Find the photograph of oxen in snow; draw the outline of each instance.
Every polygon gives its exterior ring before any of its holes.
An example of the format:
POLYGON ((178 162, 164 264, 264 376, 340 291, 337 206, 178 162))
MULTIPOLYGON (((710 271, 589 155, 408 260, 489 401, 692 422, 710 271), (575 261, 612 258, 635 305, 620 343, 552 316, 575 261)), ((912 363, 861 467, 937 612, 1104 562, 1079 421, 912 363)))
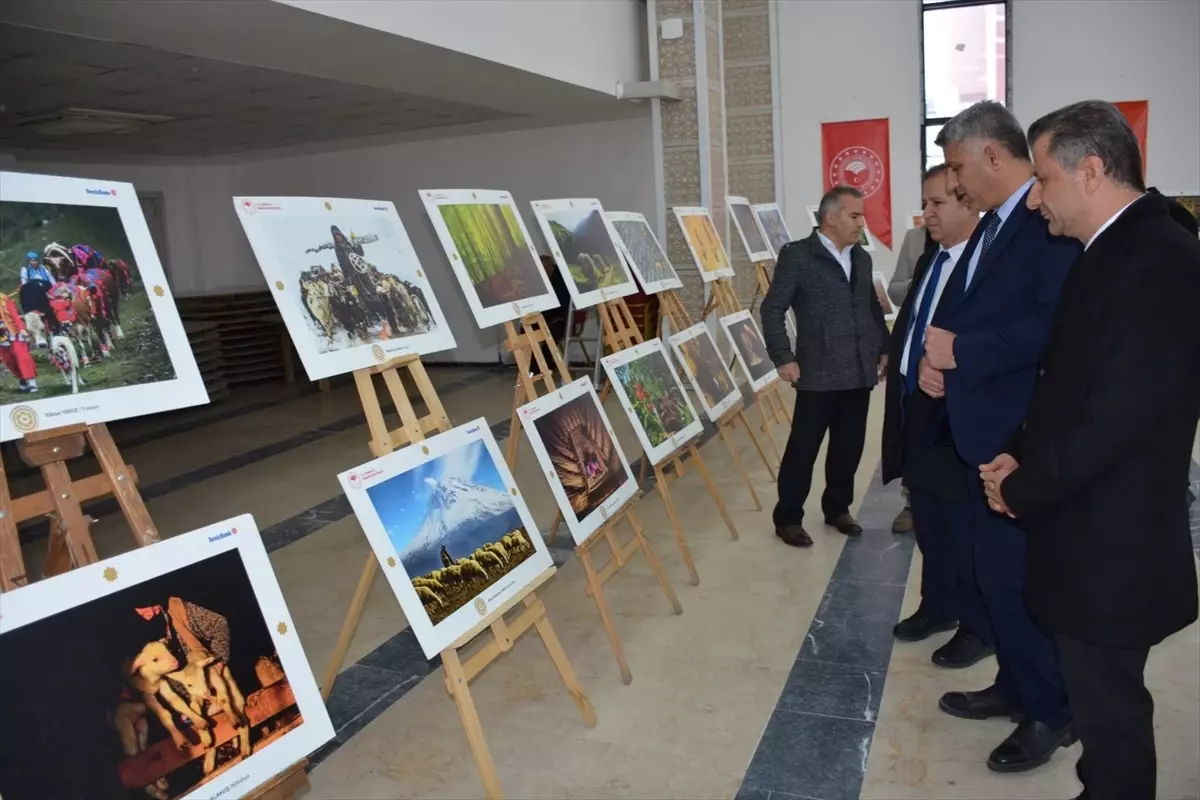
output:
POLYGON ((310 378, 319 379, 378 363, 380 347, 386 357, 421 355, 455 347, 455 341, 393 205, 381 201, 305 198, 234 198, 242 224, 310 378))
POLYGON ((519 594, 521 589, 554 565, 486 423, 481 419, 388 455, 339 476, 351 504, 426 655, 431 657, 470 630, 490 609, 519 594))
POLYGON ((0 403, 16 402, 28 395, 51 396, 142 384, 176 377, 165 341, 156 320, 127 235, 117 208, 42 203, 2 202, 0 208, 0 361, 5 369, 0 381, 0 403))

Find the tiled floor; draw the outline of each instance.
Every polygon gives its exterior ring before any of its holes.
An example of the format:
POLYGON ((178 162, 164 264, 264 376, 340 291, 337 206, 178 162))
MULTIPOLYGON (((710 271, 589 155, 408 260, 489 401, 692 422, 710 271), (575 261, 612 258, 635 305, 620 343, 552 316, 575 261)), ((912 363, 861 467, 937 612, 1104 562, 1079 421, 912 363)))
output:
MULTIPOLYGON (((637 509, 685 611, 673 615, 645 561, 637 558, 608 584, 608 596, 635 680, 624 686, 564 530, 552 551, 560 572, 538 593, 598 715, 596 728, 586 729, 537 637, 526 637, 478 678, 471 689, 507 796, 517 798, 880 798, 1073 798, 1073 750, 1032 775, 1001 777, 987 773, 982 759, 1007 732, 1005 725, 956 721, 935 710, 942 691, 984 684, 994 666, 988 661, 965 673, 945 673, 927 662, 935 643, 893 646, 889 628, 916 604, 919 563, 910 537, 893 537, 889 525, 901 502, 895 489, 877 483, 879 400, 877 391, 859 484, 864 537, 850 541, 816 523, 810 527, 817 544, 805 552, 786 547, 770 534, 769 505, 776 496, 768 474, 742 433, 735 437, 768 511, 756 511, 719 439, 701 447, 742 538, 732 542, 694 469, 672 487, 701 581, 691 586, 657 494, 642 499, 637 509)), ((220 405, 114 425, 115 436, 141 476, 142 492, 163 535, 171 535, 239 513, 254 513, 315 673, 323 674, 369 549, 335 480, 336 474, 368 459, 366 429, 352 386, 325 395, 265 386, 220 405)), ((307 798, 481 797, 482 789, 438 664, 425 660, 385 582, 376 583, 329 706, 338 738, 315 756, 307 798)), ((1200 797, 1195 754, 1200 750, 1200 638, 1194 626, 1154 651, 1147 673, 1158 703, 1162 800, 1200 797)), ((436 367, 430 374, 454 423, 485 417, 499 440, 508 437, 512 373, 436 367)), ((526 444, 515 473, 536 519, 546 527, 554 517, 553 500, 526 444)), ((93 506, 95 539, 102 556, 128 549, 131 540, 111 502, 93 506)), ((45 528, 36 524, 21 532, 31 572, 44 557, 45 528)), ((631 460, 641 455, 635 437, 614 399, 608 413, 631 460)), ((14 491, 30 491, 37 480, 16 468, 14 491)), ((820 519, 815 500, 823 487, 817 470, 809 519, 820 519)))

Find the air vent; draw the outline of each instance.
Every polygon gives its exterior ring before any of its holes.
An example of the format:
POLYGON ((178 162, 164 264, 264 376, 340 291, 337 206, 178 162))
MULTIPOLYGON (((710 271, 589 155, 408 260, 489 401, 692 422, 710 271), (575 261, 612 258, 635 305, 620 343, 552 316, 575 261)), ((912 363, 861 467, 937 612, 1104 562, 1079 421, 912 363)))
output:
POLYGON ((152 125, 170 121, 175 118, 169 116, 80 108, 68 108, 56 112, 34 116, 16 123, 19 128, 50 136, 64 136, 130 133, 152 125))

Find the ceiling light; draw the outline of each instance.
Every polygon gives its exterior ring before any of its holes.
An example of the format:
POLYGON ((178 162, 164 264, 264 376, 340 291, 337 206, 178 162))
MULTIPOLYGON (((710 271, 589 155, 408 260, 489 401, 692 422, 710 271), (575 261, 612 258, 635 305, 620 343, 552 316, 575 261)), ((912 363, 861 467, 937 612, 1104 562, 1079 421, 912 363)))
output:
POLYGON ((80 108, 67 108, 55 112, 29 117, 17 123, 19 128, 50 136, 62 136, 130 133, 152 125, 173 120, 173 117, 160 115, 80 108))

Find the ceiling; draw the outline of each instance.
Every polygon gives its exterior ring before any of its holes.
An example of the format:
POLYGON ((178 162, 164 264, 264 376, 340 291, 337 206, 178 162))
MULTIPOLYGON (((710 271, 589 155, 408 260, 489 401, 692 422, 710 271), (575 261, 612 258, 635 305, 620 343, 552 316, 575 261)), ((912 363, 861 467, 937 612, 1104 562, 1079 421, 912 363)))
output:
POLYGON ((157 156, 216 156, 256 150, 465 125, 522 116, 504 110, 404 93, 399 91, 177 53, 133 44, 110 42, 0 22, 0 150, 68 151, 157 156), (46 135, 20 125, 21 121, 71 107, 159 115, 173 118, 129 133, 46 135))

